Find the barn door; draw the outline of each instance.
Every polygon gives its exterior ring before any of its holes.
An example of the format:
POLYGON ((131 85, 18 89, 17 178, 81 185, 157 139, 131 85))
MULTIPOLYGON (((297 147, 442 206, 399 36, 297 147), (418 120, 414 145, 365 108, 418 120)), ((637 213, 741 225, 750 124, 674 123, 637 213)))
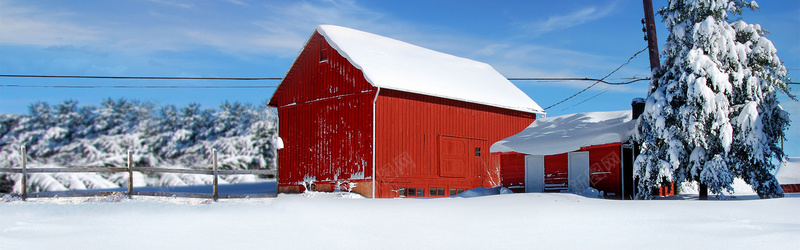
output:
POLYGON ((622 166, 621 171, 621 179, 622 199, 627 200, 634 200, 634 187, 633 166, 635 159, 635 150, 633 144, 622 144, 622 148, 621 152, 622 156, 621 163, 622 166))
POLYGON ((568 188, 569 192, 576 193, 580 193, 590 187, 589 164, 589 151, 581 151, 579 152, 570 152, 568 156, 568 188))
POLYGON ((544 156, 540 155, 525 155, 525 193, 536 192, 544 192, 545 175, 544 168, 544 156))
POLYGON ((468 163, 470 162, 468 156, 468 140, 461 138, 447 137, 441 136, 440 139, 439 149, 440 163, 440 177, 466 177, 468 163))
POLYGON ((487 157, 488 151, 485 140, 467 138, 444 136, 439 136, 439 157, 440 161, 439 168, 439 175, 442 177, 453 177, 458 178, 475 177, 477 171, 483 168, 484 163, 483 159, 487 157))

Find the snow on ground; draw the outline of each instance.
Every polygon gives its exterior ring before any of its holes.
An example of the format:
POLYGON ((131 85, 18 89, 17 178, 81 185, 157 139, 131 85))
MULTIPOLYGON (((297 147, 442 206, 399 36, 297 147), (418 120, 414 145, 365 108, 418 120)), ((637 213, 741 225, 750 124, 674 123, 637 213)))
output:
POLYGON ((495 195, 471 198, 407 199, 368 199, 344 193, 306 193, 259 199, 224 200, 216 203, 201 199, 139 197, 129 200, 121 196, 90 198, 31 199, 26 202, 15 200, 0 202, 0 249, 48 249, 54 247, 84 249, 209 249, 213 248, 246 249, 541 249, 613 248, 630 249, 673 249, 686 247, 696 249, 796 249, 800 240, 800 218, 797 214, 800 197, 792 194, 780 199, 734 199, 726 201, 697 201, 693 195, 681 196, 690 200, 619 201, 587 198, 570 194, 540 193, 495 195))
MULTIPOLYGON (((733 182, 731 186, 734 190, 722 191, 728 198, 735 199, 759 199, 756 192, 752 188, 749 184, 746 183, 743 179, 739 178, 734 178, 733 182)), ((695 182, 685 182, 678 186, 680 194, 684 194, 699 195, 699 185, 695 182)), ((714 194, 709 192, 709 199, 714 199, 714 194)))

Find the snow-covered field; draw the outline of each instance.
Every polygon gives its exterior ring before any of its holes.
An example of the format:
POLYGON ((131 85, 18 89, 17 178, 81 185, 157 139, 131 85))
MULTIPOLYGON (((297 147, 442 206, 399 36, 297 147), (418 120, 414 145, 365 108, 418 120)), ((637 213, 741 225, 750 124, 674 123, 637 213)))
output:
POLYGON ((800 245, 800 196, 792 195, 780 199, 760 200, 751 195, 741 196, 725 201, 707 201, 691 200, 692 194, 679 197, 686 200, 619 201, 588 198, 571 194, 512 194, 467 198, 416 199, 366 199, 344 193, 307 193, 259 199, 225 200, 216 203, 203 199, 139 197, 129 200, 123 197, 32 199, 26 202, 5 198, 0 201, 0 249, 329 249, 571 249, 586 248, 609 249, 798 249, 800 245))

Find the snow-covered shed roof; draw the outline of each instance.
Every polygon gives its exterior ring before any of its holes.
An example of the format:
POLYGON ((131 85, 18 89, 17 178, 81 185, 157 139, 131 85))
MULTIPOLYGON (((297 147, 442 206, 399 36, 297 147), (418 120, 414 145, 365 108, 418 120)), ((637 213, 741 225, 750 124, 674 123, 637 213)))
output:
POLYGON ((800 184, 800 157, 788 157, 782 163, 774 175, 780 184, 800 184))
POLYGON ((517 134, 492 144, 490 151, 494 153, 517 152, 532 155, 550 155, 564 153, 578 150, 583 147, 626 141, 630 138, 634 131, 635 124, 630 110, 623 111, 581 113, 536 119, 528 128, 517 134))
POLYGON ((317 30, 335 50, 363 72, 367 81, 377 87, 482 104, 497 107, 533 113, 546 113, 538 104, 488 64, 439 52, 397 40, 345 27, 330 25, 319 25, 317 30))

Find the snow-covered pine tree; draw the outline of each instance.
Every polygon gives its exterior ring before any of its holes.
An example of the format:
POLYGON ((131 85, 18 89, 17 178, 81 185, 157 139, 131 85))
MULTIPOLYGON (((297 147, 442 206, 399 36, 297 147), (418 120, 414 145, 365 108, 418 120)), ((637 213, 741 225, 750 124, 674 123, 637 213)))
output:
POLYGON ((744 8, 757 9, 757 3, 740 0, 672 0, 659 11, 670 33, 663 51, 665 59, 661 70, 655 71, 645 108, 637 123, 637 138, 643 146, 635 164, 640 198, 650 198, 652 189, 664 181, 676 182, 695 181, 705 185, 720 198, 726 198, 720 191, 729 190, 734 177, 743 177, 763 198, 781 196, 782 192, 771 172, 784 155, 776 143, 789 124, 788 113, 781 109, 776 98, 777 90, 792 97, 786 84, 786 69, 777 56, 775 48, 758 25, 752 25, 739 21, 731 23, 729 13, 740 14, 744 8))

